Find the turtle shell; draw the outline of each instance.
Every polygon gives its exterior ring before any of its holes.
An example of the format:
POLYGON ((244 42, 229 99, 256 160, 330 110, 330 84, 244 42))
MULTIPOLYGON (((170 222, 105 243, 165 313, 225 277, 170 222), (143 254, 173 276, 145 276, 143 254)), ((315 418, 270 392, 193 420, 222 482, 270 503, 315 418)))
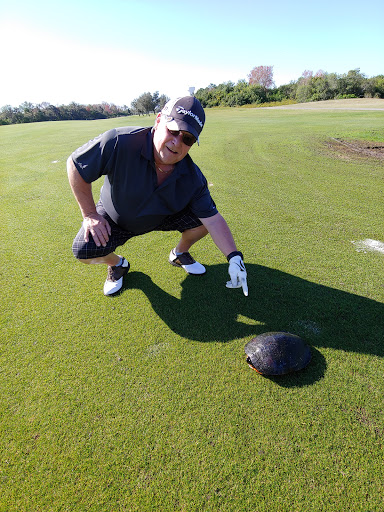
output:
POLYGON ((245 345, 245 352, 247 355, 247 362, 251 368, 264 375, 282 375, 300 370, 307 366, 311 358, 311 351, 309 346, 300 336, 285 332, 269 332, 258 335, 245 345))

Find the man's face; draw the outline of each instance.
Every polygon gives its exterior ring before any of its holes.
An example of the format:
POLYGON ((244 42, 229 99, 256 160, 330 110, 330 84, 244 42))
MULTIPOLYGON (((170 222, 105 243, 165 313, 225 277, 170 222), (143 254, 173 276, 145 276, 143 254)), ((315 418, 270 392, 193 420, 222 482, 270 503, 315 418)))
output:
POLYGON ((183 134, 191 135, 187 132, 180 132, 176 135, 175 133, 168 130, 166 123, 166 118, 160 114, 156 117, 155 128, 153 139, 155 162, 159 165, 172 165, 182 160, 188 153, 191 146, 188 145, 183 142, 183 134))

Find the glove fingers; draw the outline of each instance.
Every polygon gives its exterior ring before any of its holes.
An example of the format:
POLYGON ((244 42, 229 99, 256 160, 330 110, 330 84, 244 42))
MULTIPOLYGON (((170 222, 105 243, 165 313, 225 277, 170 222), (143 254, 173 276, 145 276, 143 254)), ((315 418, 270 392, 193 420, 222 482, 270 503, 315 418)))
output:
POLYGON ((226 285, 227 288, 242 288, 244 295, 248 296, 247 274, 244 263, 240 255, 234 255, 229 261, 229 267, 228 272, 231 280, 227 282, 226 285))
POLYGON ((242 280, 242 286, 243 292, 245 296, 248 296, 248 287, 246 277, 243 277, 242 280))

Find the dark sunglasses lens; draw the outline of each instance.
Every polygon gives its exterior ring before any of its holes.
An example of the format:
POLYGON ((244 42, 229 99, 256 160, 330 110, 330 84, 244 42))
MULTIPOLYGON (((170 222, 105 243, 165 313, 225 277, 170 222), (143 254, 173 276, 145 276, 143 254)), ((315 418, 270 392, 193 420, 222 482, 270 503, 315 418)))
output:
POLYGON ((196 141, 195 137, 194 137, 191 135, 183 134, 183 135, 182 139, 184 144, 188 146, 192 146, 196 141))
MULTIPOLYGON (((194 136, 187 134, 183 134, 182 132, 182 140, 184 144, 188 146, 192 146, 196 141, 196 139, 194 136)), ((169 130, 168 128, 168 130, 173 136, 177 137, 180 133, 180 131, 173 130, 169 130)))

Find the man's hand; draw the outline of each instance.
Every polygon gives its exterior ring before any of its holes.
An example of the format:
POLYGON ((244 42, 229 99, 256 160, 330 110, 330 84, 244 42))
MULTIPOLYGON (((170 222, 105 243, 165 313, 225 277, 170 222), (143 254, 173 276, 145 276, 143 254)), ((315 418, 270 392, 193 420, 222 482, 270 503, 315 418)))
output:
POLYGON ((84 234, 84 238, 85 242, 89 242, 89 234, 91 234, 93 238, 95 243, 98 247, 101 245, 105 247, 111 233, 111 228, 107 220, 97 213, 92 213, 84 218, 83 222, 84 234))
POLYGON ((89 242, 89 234, 91 234, 96 245, 105 247, 111 233, 111 229, 107 220, 97 213, 92 191, 92 184, 85 181, 78 171, 71 157, 69 157, 67 161, 67 170, 69 182, 73 193, 79 205, 83 218, 84 238, 85 242, 89 242))
POLYGON ((229 259, 229 267, 228 272, 230 276, 231 280, 226 283, 226 288, 242 288, 245 296, 249 296, 248 295, 247 274, 244 263, 240 255, 236 255, 229 259))

